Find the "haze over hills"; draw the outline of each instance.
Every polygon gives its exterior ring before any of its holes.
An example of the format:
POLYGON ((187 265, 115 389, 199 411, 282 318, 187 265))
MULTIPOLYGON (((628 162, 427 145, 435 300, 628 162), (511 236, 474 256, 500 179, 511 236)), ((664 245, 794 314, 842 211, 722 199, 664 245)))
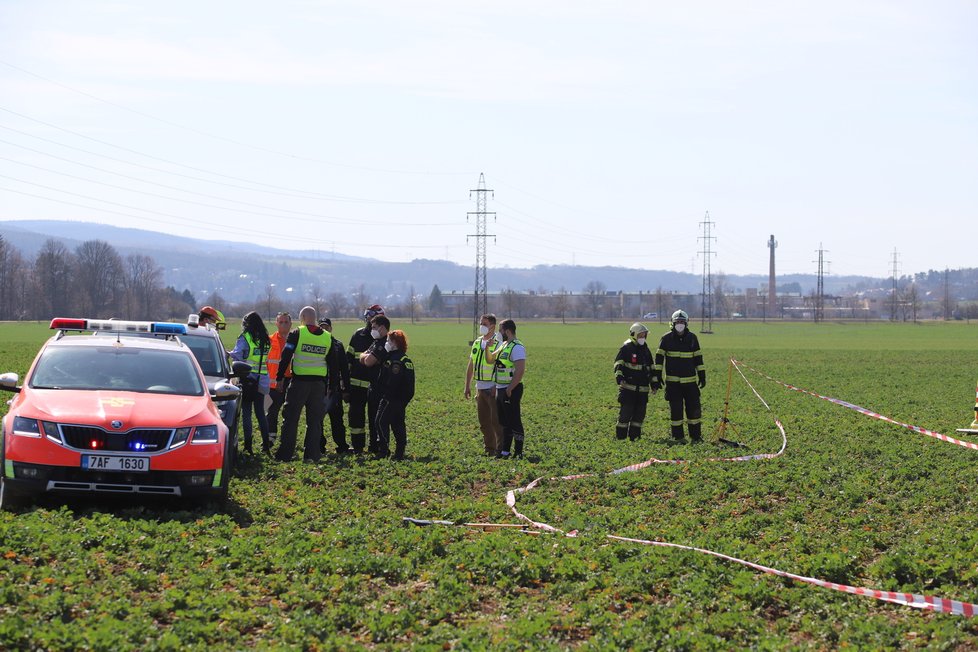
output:
MULTIPOLYGON (((304 297, 316 286, 323 292, 350 292, 362 284, 366 292, 376 297, 407 296, 413 287, 414 293, 427 294, 436 283, 443 292, 472 292, 475 268, 441 260, 418 259, 404 264, 346 255, 336 252, 283 250, 256 244, 195 239, 164 233, 84 222, 33 220, 0 223, 0 234, 27 257, 33 257, 48 237, 58 238, 71 250, 86 240, 100 239, 114 246, 121 255, 140 254, 151 256, 163 270, 163 284, 192 291, 199 298, 216 291, 230 301, 249 301, 262 294, 270 283, 281 296, 285 291, 304 297)), ((620 267, 592 267, 565 265, 541 265, 530 268, 489 268, 488 279, 490 293, 504 290, 581 292, 589 282, 600 282, 608 291, 652 292, 659 288, 668 292, 696 293, 702 289, 702 277, 690 273, 661 270, 645 270, 620 267)), ((832 293, 887 286, 890 280, 867 277, 841 277, 825 276, 825 292, 832 293)), ((725 276, 728 291, 741 292, 748 288, 766 288, 767 274, 725 276)), ((815 274, 778 276, 778 286, 807 294, 816 286, 815 274)))

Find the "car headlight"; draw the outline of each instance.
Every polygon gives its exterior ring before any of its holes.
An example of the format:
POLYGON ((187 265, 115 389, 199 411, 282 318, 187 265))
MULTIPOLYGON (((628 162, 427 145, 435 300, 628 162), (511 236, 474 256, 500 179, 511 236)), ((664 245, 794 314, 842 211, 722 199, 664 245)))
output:
POLYGON ((173 439, 170 446, 170 450, 183 445, 187 442, 191 429, 189 428, 183 428, 177 429, 174 433, 173 439))
POLYGON ((193 443, 197 444, 210 443, 214 443, 218 442, 218 425, 207 425, 205 426, 196 426, 195 433, 193 439, 193 443))
POLYGON ((36 419, 32 419, 16 416, 13 422, 13 434, 17 435, 33 437, 39 438, 41 435, 39 423, 36 419))

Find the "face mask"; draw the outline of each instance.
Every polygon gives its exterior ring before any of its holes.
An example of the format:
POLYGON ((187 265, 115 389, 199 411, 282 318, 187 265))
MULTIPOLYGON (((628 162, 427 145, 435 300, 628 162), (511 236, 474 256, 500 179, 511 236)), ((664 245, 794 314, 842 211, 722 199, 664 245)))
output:
POLYGON ((374 339, 379 339, 381 336, 380 331, 376 329, 372 329, 370 333, 371 337, 374 339))
POLYGON ((392 342, 388 340, 385 344, 385 351, 390 352, 395 351, 396 347, 392 342))
POLYGON ((488 335, 489 331, 489 327, 485 326, 486 325, 481 325, 479 331, 482 336, 488 335))
POLYGON ((686 325, 682 323, 676 323, 674 326, 675 332, 680 333, 684 332, 686 325))
POLYGON ((646 338, 637 338, 637 340, 636 341, 639 346, 642 346, 646 344, 646 338))

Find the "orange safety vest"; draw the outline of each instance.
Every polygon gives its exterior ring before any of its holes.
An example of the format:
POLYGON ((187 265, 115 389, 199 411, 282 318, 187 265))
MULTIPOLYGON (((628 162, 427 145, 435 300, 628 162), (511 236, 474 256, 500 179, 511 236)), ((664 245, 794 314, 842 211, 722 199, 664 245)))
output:
MULTIPOLYGON (((282 356, 282 352, 287 340, 287 336, 282 336, 277 331, 270 335, 271 346, 267 358, 267 366, 269 377, 274 381, 277 377, 278 369, 282 356)), ((292 372, 291 367, 285 371, 285 377, 292 377, 292 372)))

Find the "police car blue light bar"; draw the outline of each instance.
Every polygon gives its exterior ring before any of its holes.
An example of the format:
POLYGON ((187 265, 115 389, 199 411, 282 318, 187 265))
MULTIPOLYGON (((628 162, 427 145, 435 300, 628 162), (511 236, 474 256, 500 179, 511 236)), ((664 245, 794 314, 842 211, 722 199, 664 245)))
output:
POLYGON ((54 318, 50 324, 50 329, 85 331, 95 331, 128 333, 148 333, 182 335, 186 333, 186 326, 182 324, 163 322, 85 319, 69 318, 54 318))

